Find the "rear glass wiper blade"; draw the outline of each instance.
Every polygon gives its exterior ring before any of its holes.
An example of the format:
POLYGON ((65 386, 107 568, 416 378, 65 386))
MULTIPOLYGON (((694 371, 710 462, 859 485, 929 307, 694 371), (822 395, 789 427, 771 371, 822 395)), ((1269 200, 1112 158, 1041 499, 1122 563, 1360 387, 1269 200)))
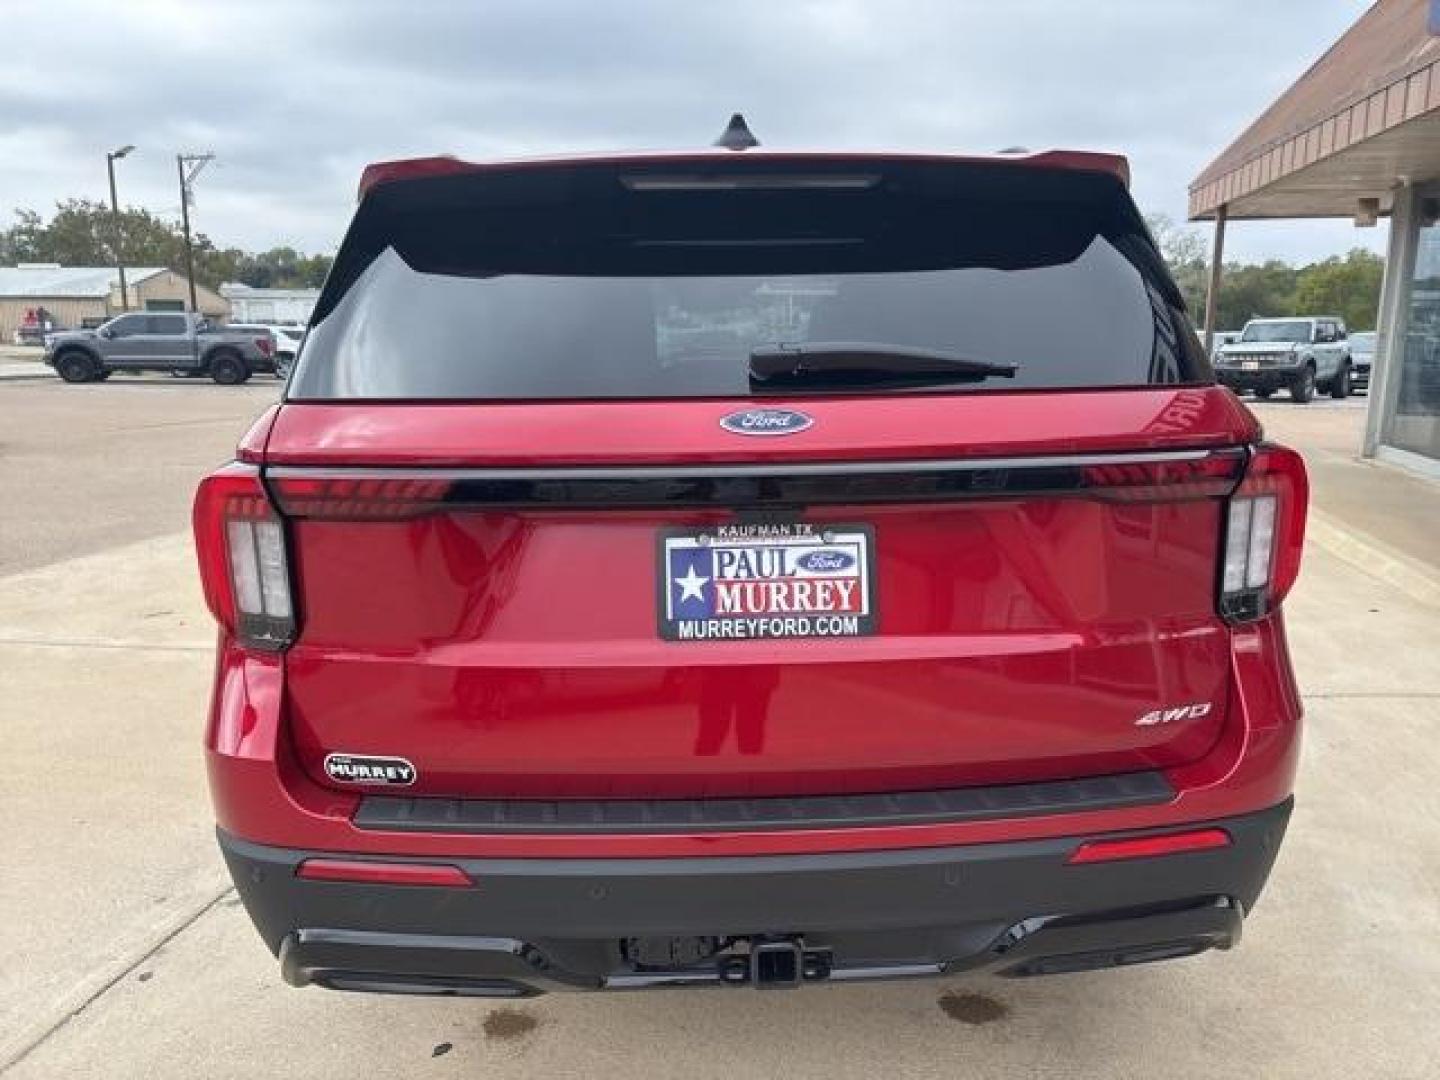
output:
POLYGON ((1015 364, 974 359, 943 351, 911 346, 861 342, 804 342, 759 346, 750 351, 749 380, 758 386, 786 385, 799 383, 843 386, 961 381, 980 381, 993 377, 1013 378, 1019 367, 1015 364))

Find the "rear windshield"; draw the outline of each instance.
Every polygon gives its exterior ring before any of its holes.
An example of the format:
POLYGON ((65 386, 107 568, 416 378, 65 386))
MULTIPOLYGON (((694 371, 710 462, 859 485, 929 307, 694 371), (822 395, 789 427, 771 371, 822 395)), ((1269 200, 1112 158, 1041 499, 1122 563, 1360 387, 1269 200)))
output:
MULTIPOLYGON (((774 392, 751 378, 751 354, 758 349, 857 342, 881 350, 933 350, 959 359, 1014 366, 1014 377, 900 382, 882 389, 969 392, 1021 388, 1126 387, 1211 381, 1208 363, 1129 197, 1113 177, 1006 165, 777 165, 772 161, 704 170, 596 165, 408 181, 380 187, 364 200, 322 294, 289 395, 293 399, 471 399, 750 397, 774 392)), ((815 392, 876 391, 831 378, 815 392)))

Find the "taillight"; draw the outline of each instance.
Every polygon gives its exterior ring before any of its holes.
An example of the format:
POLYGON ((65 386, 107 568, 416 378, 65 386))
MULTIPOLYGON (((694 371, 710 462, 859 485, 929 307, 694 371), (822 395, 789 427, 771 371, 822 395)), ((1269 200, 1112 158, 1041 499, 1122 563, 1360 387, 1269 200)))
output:
POLYGON ((1084 466, 1081 473, 1081 490, 1088 494, 1108 501, 1139 502, 1175 501, 1223 497, 1231 492, 1245 467, 1245 450, 1238 448, 1229 448, 1180 459, 1107 463, 1084 466))
POLYGON ((255 466, 237 463, 224 467, 202 481, 195 500, 193 521, 204 593, 211 612, 244 646, 272 651, 283 649, 294 639, 296 624, 291 594, 285 526, 269 503, 255 466))
POLYGON ((272 355, 274 351, 274 342, 272 338, 268 336, 264 336, 254 339, 256 345, 259 349, 264 357, 268 357, 272 355))
POLYGON ((417 517, 439 509, 453 486, 450 480, 442 479, 416 478, 336 477, 309 477, 278 475, 271 478, 271 484, 281 510, 290 517, 332 520, 390 520, 417 517))
POLYGON ((1278 606, 1299 576, 1309 485, 1303 460, 1295 451, 1263 443, 1253 454, 1242 481, 1228 503, 1222 549, 1218 602, 1219 614, 1231 623, 1256 620, 1278 606))

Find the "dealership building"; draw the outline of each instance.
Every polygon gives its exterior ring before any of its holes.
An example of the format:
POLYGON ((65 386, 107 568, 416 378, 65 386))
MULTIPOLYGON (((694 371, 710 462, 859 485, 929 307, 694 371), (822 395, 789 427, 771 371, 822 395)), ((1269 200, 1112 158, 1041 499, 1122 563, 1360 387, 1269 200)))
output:
POLYGON ((1190 188, 1190 218, 1216 222, 1214 266, 1222 264, 1226 223, 1240 220, 1344 217, 1364 226, 1388 215, 1390 231, 1378 321, 1378 345, 1363 452, 1440 478, 1440 0, 1378 0, 1349 30, 1195 179, 1190 188))

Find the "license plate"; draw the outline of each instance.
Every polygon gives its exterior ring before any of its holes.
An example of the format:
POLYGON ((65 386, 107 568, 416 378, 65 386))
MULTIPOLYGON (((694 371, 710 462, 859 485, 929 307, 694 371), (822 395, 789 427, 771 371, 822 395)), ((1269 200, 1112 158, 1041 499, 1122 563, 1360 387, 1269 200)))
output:
POLYGON ((789 638, 853 637, 875 633, 874 534, 870 525, 821 525, 799 522, 726 524, 702 530, 665 530, 660 534, 658 567, 659 635, 664 639, 681 642, 789 638))
POLYGON ((1260 366, 1259 362, 1255 360, 1247 360, 1242 362, 1242 370, 1252 371, 1259 370, 1260 366))

